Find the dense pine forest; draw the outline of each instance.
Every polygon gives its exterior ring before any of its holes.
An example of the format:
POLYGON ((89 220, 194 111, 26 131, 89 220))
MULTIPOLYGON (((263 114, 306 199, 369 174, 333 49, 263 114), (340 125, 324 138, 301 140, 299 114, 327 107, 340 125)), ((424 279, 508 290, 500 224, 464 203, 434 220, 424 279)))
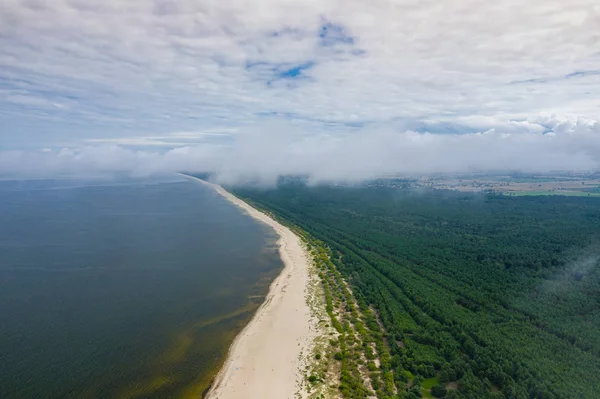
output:
MULTIPOLYGON (((300 183, 285 183, 274 189, 237 188, 232 191, 240 197, 305 232, 328 251, 330 262, 347 282, 356 303, 381 325, 384 346, 376 350, 387 353, 376 366, 385 383, 372 385, 378 398, 415 398, 419 397, 541 399, 600 398, 600 199, 580 197, 507 197, 488 194, 468 194, 451 191, 416 191, 385 187, 307 187, 300 183)), ((339 388, 345 398, 366 398, 371 394, 342 380, 339 388)))

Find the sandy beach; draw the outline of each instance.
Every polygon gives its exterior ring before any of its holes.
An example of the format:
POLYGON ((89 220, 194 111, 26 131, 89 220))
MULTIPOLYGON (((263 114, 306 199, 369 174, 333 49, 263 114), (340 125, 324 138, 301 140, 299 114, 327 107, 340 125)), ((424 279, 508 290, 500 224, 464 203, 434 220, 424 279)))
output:
POLYGON ((317 324, 306 301, 306 291, 310 280, 309 265, 309 258, 301 241, 292 231, 228 192, 220 186, 196 179, 212 187, 221 195, 256 219, 272 227, 280 237, 278 241, 280 255, 284 265, 284 269, 271 285, 267 297, 250 322, 239 334, 230 348, 228 357, 206 397, 210 399, 285 399, 298 397, 302 380, 303 356, 310 353, 317 329, 317 324))

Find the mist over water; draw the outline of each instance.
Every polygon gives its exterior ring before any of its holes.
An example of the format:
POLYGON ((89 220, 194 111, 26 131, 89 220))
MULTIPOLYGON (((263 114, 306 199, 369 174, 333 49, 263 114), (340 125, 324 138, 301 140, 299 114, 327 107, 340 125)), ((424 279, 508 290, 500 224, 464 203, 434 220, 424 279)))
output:
POLYGON ((172 397, 196 395, 206 388, 225 356, 230 343, 262 301, 270 283, 282 267, 276 248, 274 232, 245 215, 210 189, 188 179, 170 177, 140 180, 112 181, 41 180, 0 182, 0 370, 0 398, 127 397, 172 397))

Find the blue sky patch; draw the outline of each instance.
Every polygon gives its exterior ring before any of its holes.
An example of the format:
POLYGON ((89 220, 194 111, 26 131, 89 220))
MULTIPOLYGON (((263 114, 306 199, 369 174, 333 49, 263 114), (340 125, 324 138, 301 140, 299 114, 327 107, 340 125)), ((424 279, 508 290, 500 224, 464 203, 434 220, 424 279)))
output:
POLYGON ((540 83, 544 83, 548 81, 548 79, 544 78, 530 78, 532 79, 518 80, 509 82, 509 84, 521 84, 540 83))
POLYGON ((355 43, 355 39, 347 33, 345 28, 341 25, 334 24, 330 22, 325 22, 321 27, 319 32, 320 44, 321 46, 328 47, 338 45, 352 45, 355 43))
POLYGON ((577 71, 566 75, 565 77, 566 79, 579 77, 592 76, 600 75, 600 70, 591 70, 589 71, 577 71))
POLYGON ((266 81, 267 87, 272 87, 274 82, 279 81, 288 81, 288 88, 292 89, 298 86, 292 83, 310 79, 305 73, 317 64, 315 61, 307 61, 301 64, 277 63, 272 63, 260 61, 255 61, 251 62, 247 62, 245 67, 247 71, 252 71, 256 73, 262 73, 266 81))
POLYGON ((310 61, 305 63, 294 66, 280 71, 277 75, 278 78, 285 79, 302 77, 304 71, 311 69, 315 63, 312 61, 310 61))
POLYGON ((284 29, 273 31, 268 34, 268 36, 273 37, 292 36, 301 37, 307 34, 307 32, 303 30, 295 28, 284 28, 284 29))
POLYGON ((548 83, 558 81, 565 79, 580 78, 590 76, 596 76, 600 75, 600 70, 589 70, 585 71, 576 71, 559 77, 541 78, 535 78, 523 80, 513 81, 509 84, 520 84, 541 83, 548 83))

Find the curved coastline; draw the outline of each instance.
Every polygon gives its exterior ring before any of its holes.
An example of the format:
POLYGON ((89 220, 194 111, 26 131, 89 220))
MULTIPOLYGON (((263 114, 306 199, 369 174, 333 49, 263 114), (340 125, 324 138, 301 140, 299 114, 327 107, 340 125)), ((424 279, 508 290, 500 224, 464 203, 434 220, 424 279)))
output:
POLYGON ((230 193, 220 186, 185 174, 185 176, 213 188, 219 194, 255 219, 273 228, 279 237, 277 242, 280 256, 285 267, 271 284, 267 296, 251 320, 237 336, 230 347, 227 358, 204 398, 209 399, 246 399, 250 398, 271 399, 298 398, 303 380, 304 354, 309 353, 317 335, 317 322, 306 300, 307 288, 310 281, 310 258, 300 238, 289 229, 230 193))

